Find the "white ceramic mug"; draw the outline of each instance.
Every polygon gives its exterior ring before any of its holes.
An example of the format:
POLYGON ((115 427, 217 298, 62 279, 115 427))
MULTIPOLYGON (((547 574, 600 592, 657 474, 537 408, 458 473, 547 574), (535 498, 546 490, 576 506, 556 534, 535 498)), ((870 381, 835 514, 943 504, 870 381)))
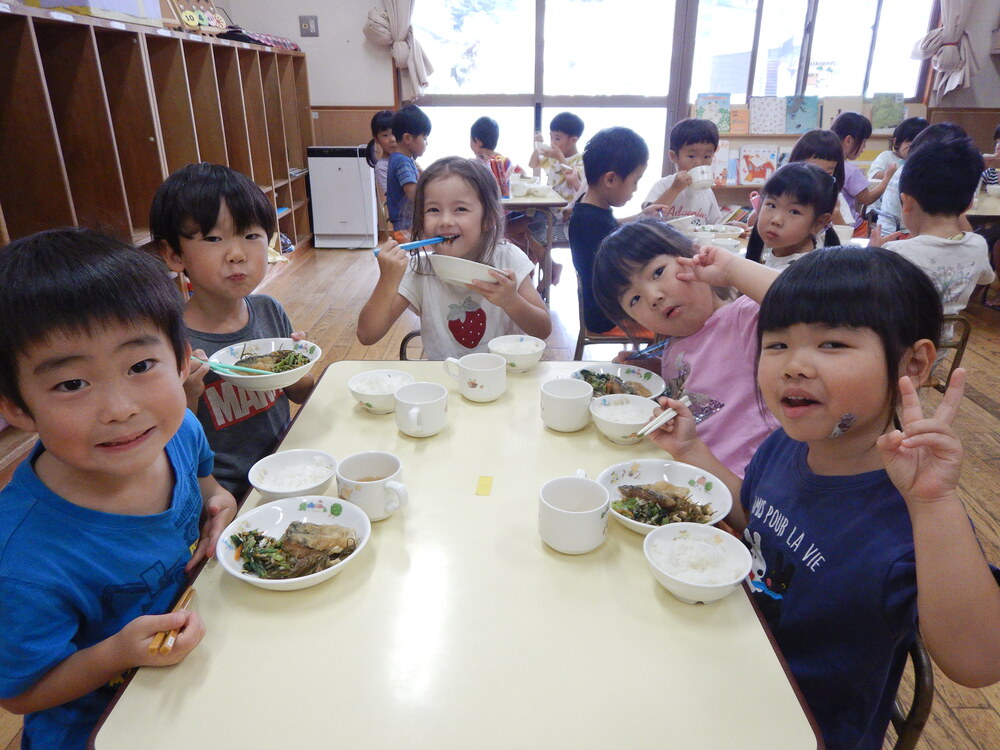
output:
POLYGON ((472 353, 457 359, 449 356, 444 362, 445 372, 459 383, 461 394, 469 400, 479 402, 492 402, 505 392, 507 363, 505 358, 499 355, 490 353, 472 353))
POLYGON ((541 486, 539 497, 539 532, 542 539, 549 547, 565 554, 582 554, 597 548, 607 538, 607 519, 610 503, 609 492, 604 486, 593 480, 578 476, 555 478, 541 486))
POLYGON ((593 387, 585 381, 572 378, 558 378, 544 383, 541 388, 541 417, 544 424, 551 429, 562 432, 572 432, 583 429, 591 420, 590 405, 593 398, 593 387))
POLYGON ((425 382, 418 382, 402 386, 396 390, 394 398, 396 403, 395 418, 397 425, 402 432, 413 437, 429 437, 439 432, 445 427, 447 420, 447 389, 441 384, 425 382))
POLYGON ((738 239, 730 238, 723 238, 715 237, 709 244, 723 248, 735 254, 739 254, 741 250, 741 244, 738 239))
POLYGON ((688 170, 688 173, 692 178, 691 190, 703 190, 711 187, 714 183, 714 174, 711 166, 703 165, 688 170))
POLYGON ((715 235, 710 232, 694 231, 690 236, 693 244, 699 247, 714 244, 715 239, 715 235))
POLYGON ((366 451, 348 456, 337 466, 336 477, 339 497, 360 507, 371 521, 378 521, 387 517, 407 504, 408 500, 408 493, 401 481, 401 463, 397 456, 390 453, 378 451, 366 451))

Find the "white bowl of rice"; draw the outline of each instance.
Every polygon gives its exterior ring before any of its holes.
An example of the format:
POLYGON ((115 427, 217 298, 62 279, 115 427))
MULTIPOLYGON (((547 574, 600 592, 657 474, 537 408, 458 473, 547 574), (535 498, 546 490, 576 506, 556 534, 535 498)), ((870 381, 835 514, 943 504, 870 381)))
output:
POLYGON ((590 409, 593 420, 600 432, 613 442, 624 445, 637 444, 642 438, 635 433, 651 419, 658 404, 650 398, 627 394, 616 394, 593 398, 590 409))
POLYGON ((414 382, 413 376, 407 372, 391 369, 379 369, 359 373, 348 380, 348 388, 354 397, 368 412, 379 415, 392 413, 395 409, 395 391, 399 388, 414 382))
POLYGON ((269 499, 279 499, 309 495, 322 495, 335 474, 337 462, 333 455, 321 450, 311 449, 293 449, 279 452, 266 456, 255 463, 248 472, 248 478, 253 487, 262 495, 269 499))
POLYGON ((546 345, 544 340, 526 335, 506 335, 491 339, 488 343, 489 352, 503 356, 507 363, 509 373, 524 373, 536 365, 544 352, 546 345))
POLYGON ((752 562, 750 552, 742 542, 730 534, 715 527, 694 523, 674 523, 656 528, 645 537, 643 548, 649 568, 655 579, 677 599, 690 604, 711 602, 725 597, 738 588, 750 572, 752 562))

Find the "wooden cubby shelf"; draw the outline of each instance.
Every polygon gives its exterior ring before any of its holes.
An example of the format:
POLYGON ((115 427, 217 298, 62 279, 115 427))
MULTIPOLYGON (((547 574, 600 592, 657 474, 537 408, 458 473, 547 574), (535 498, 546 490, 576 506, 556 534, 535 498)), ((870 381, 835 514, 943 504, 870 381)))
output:
POLYGON ((297 247, 311 240, 304 180, 289 171, 306 167, 306 150, 313 142, 305 57, 303 53, 4 3, 0 5, 0 92, 0 143, 3 149, 4 179, 0 184, 0 241, 5 242, 48 228, 70 225, 87 226, 140 244, 149 241, 148 214, 154 193, 169 173, 193 161, 223 163, 250 176, 276 206, 290 209, 279 225, 297 247))

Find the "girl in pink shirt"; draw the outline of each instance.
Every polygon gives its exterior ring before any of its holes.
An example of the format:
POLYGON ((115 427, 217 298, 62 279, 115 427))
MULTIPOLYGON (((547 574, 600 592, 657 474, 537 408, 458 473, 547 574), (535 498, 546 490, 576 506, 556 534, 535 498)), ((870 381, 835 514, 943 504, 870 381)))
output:
MULTIPOLYGON (((610 319, 627 331, 640 327, 671 338, 661 357, 662 376, 668 385, 668 395, 676 399, 682 391, 701 395, 692 411, 705 420, 698 423, 698 435, 730 470, 742 478, 747 463, 765 437, 778 425, 758 401, 755 387, 756 327, 760 301, 747 296, 731 301, 732 291, 699 281, 676 259, 693 257, 692 241, 662 222, 640 221, 622 226, 604 240, 594 261, 594 293, 599 304, 610 319)), ((762 273, 772 274, 772 270, 759 267, 762 273)), ((761 297, 767 288, 762 284, 761 297)))

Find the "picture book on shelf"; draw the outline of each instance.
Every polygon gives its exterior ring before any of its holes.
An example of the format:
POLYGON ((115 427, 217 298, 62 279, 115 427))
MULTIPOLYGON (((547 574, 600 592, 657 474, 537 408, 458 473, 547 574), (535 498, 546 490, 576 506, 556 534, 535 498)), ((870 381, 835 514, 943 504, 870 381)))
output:
POLYGON ((701 93, 696 96, 695 107, 695 117, 713 122, 717 127, 720 133, 728 133, 730 129, 730 93, 701 93))
POLYGON ((785 132, 786 113, 785 108, 785 97, 767 96, 750 96, 749 101, 749 134, 777 134, 785 132))
POLYGON ((902 122, 906 115, 903 93, 874 93, 873 98, 871 119, 874 133, 891 133, 894 128, 902 122))
POLYGON ((714 181, 714 185, 721 186, 729 184, 732 176, 729 170, 729 154, 730 152, 729 141, 722 139, 719 144, 714 156, 712 165, 714 181))
POLYGON ((747 106, 743 105, 732 105, 730 112, 730 126, 729 135, 744 135, 749 134, 749 110, 747 106))
POLYGON ((819 126, 819 96, 788 96, 785 102, 785 114, 784 133, 801 133, 819 126))
POLYGON ((852 112, 863 113, 864 109, 864 101, 863 97, 857 96, 832 96, 830 97, 824 97, 822 101, 822 112, 821 127, 825 129, 829 129, 836 117, 845 112, 852 112))
POLYGON ((779 150, 777 146, 772 144, 747 144, 740 147, 738 166, 739 178, 739 185, 763 185, 766 181, 777 168, 779 150))

